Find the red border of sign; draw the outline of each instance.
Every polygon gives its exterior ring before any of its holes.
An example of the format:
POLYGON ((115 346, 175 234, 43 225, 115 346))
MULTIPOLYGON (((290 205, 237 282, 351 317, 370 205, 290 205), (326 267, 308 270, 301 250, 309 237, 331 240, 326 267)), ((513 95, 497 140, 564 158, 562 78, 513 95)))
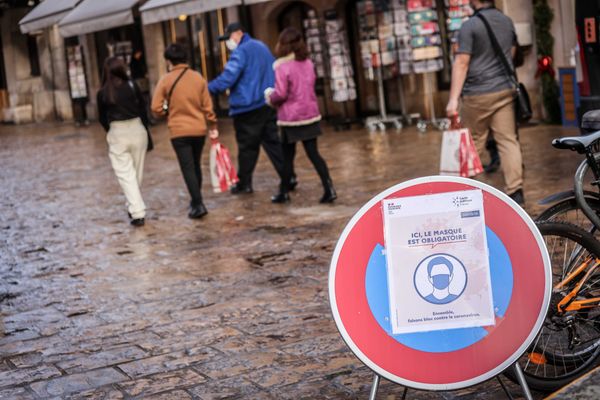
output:
POLYGON ((334 319, 343 338, 357 357, 378 374, 394 382, 413 388, 429 390, 450 390, 468 387, 492 378, 517 361, 539 333, 549 306, 552 280, 549 257, 542 237, 531 218, 506 195, 483 183, 462 178, 446 177, 430 177, 410 181, 396 186, 376 196, 356 214, 346 227, 336 247, 331 265, 329 279, 329 294, 334 319), (496 233, 508 251, 512 264, 514 279, 513 296, 504 318, 498 321, 483 340, 465 349, 448 353, 428 353, 412 349, 401 344, 388 335, 379 325, 371 313, 366 296, 365 282, 366 270, 370 256, 376 245, 384 243, 381 203, 384 199, 432 194, 473 189, 483 189, 486 225, 496 233))

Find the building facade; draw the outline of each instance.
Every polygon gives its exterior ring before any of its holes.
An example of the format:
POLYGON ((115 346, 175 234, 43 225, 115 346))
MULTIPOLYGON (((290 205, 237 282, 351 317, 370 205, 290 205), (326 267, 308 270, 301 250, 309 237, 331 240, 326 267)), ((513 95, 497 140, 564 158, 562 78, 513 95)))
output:
MULTIPOLYGON (((350 0, 221 0, 126 1, 112 0, 45 0, 34 8, 22 6, 4 9, 0 18, 0 39, 2 43, 0 58, 0 119, 17 122, 53 120, 94 119, 96 115, 95 94, 101 85, 102 63, 107 56, 121 56, 131 67, 136 79, 150 92, 167 69, 162 53, 168 44, 176 42, 184 45, 189 49, 191 66, 209 79, 216 77, 223 69, 229 55, 225 46, 217 40, 227 23, 241 21, 254 36, 274 48, 279 32, 287 26, 295 26, 303 31, 308 41, 317 25, 324 30, 335 27, 335 34, 342 37, 344 69, 336 69, 326 51, 331 32, 327 33, 323 48, 329 71, 324 72, 317 89, 324 114, 329 116, 360 117, 380 112, 379 91, 376 77, 365 67, 363 37, 364 1, 350 0), (43 7, 47 9, 60 3, 65 9, 54 15, 61 18, 47 25, 47 16, 36 19, 30 16, 43 7), (22 29, 26 22, 38 29, 22 29), (336 75, 345 71, 345 83, 336 75)), ((443 117, 449 89, 451 65, 450 33, 443 27, 440 33, 444 50, 441 68, 433 72, 392 73, 384 76, 383 95, 387 111, 407 115, 418 114, 425 118, 443 117)), ((517 72, 530 93, 536 118, 542 118, 541 89, 536 74, 538 66, 532 1, 497 0, 495 5, 514 20, 525 55, 525 63, 517 72)), ((575 0, 548 0, 556 15, 553 26, 555 41, 555 67, 569 66, 573 61, 573 53, 577 46, 575 0)), ((221 114, 227 113, 227 97, 222 96, 215 102, 221 114)), ((443 25, 443 2, 439 2, 440 27, 443 25)))

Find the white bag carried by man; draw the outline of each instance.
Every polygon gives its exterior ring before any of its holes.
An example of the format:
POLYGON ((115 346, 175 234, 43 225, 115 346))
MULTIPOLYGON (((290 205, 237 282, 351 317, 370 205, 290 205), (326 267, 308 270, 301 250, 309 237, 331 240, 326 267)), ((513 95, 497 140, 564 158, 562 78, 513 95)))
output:
POLYGON ((483 172, 483 167, 469 129, 462 127, 457 117, 452 122, 450 130, 444 131, 443 136, 440 163, 440 175, 453 176, 457 176, 469 178, 473 177, 483 172))

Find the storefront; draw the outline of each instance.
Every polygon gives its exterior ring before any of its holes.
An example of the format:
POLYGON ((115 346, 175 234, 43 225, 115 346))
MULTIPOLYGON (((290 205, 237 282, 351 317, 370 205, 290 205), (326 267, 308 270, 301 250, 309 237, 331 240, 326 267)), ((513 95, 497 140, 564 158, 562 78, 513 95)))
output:
MULTIPOLYGON (((443 117, 450 86, 453 39, 470 12, 468 0, 443 1, 419 0, 411 1, 389 0, 355 0, 297 1, 276 0, 249 7, 255 35, 274 49, 279 31, 288 26, 302 26, 307 42, 314 43, 320 38, 318 47, 322 52, 325 65, 325 105, 321 108, 329 115, 344 115, 349 109, 351 114, 363 117, 381 112, 379 87, 383 88, 383 97, 387 111, 407 116, 418 114, 423 118, 443 117), (346 90, 352 95, 356 91, 356 100, 351 96, 344 103, 332 101, 336 89, 346 90), (343 49, 341 59, 336 48, 331 55, 331 43, 336 43, 341 33, 344 37, 342 41, 348 44, 348 54, 343 49), (341 74, 340 66, 353 74, 341 74), (317 21, 312 20, 309 13, 315 13, 317 21), (382 86, 377 82, 381 71, 382 86)), ((531 30, 531 4, 507 0, 498 2, 497 6, 518 22, 523 22, 523 16, 528 17, 525 29, 531 30)), ((536 84, 529 77, 536 73, 530 69, 536 64, 535 55, 530 51, 522 74, 526 83, 536 84)), ((316 55, 315 65, 322 58, 316 55)), ((535 103, 537 97, 535 91, 532 96, 535 103)), ((313 56, 318 53, 312 45, 313 56)))
MULTIPOLYGON (((109 57, 121 57, 131 72, 138 74, 134 77, 142 83, 147 69, 145 64, 143 35, 139 16, 138 7, 139 0, 83 0, 58 23, 60 34, 65 38, 66 44, 65 56, 68 64, 67 72, 71 98, 75 107, 76 120, 84 121, 97 115, 95 93, 100 90, 104 60, 109 57)), ((144 85, 148 91, 148 85, 144 85)))
POLYGON ((66 63, 62 55, 64 51, 64 43, 57 30, 56 24, 71 11, 80 0, 46 0, 31 9, 9 9, 1 24, 5 35, 5 42, 10 37, 10 46, 3 45, 4 60, 2 64, 6 64, 4 84, 6 91, 4 106, 6 113, 13 122, 26 121, 30 119, 37 121, 52 119, 69 120, 74 116, 69 96, 68 85, 64 77, 66 73, 66 63))
MULTIPOLYGON (((208 80, 216 78, 223 70, 228 58, 227 50, 223 42, 218 42, 218 37, 222 35, 227 24, 239 20, 239 10, 240 0, 209 1, 155 0, 150 0, 140 8, 141 15, 144 26, 146 40, 156 45, 160 43, 159 48, 163 49, 171 43, 179 43, 187 48, 189 56, 189 63, 192 68, 198 71, 208 80)), ((166 71, 162 57, 162 51, 156 51, 152 62, 162 66, 149 76, 153 86, 166 71)), ((228 103, 226 95, 220 95, 215 105, 218 113, 222 115, 227 113, 228 103)))

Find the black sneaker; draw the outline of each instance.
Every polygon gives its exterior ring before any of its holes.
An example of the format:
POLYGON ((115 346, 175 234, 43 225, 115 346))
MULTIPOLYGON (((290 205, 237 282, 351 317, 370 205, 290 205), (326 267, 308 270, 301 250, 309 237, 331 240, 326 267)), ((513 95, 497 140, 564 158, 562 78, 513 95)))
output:
POLYGON ((242 194, 249 194, 253 193, 253 190, 251 186, 241 185, 243 184, 238 183, 230 189, 231 194, 235 195, 242 194))
POLYGON ((143 218, 137 218, 131 220, 130 224, 135 227, 141 227, 145 225, 145 219, 143 218))
POLYGON ((509 197, 522 207, 525 203, 524 194, 522 189, 520 189, 515 192, 509 195, 509 197))
POLYGON ((192 207, 189 213, 188 212, 188 217, 191 219, 200 219, 204 217, 204 216, 208 214, 208 212, 206 208, 203 204, 200 204, 200 205, 192 207))

